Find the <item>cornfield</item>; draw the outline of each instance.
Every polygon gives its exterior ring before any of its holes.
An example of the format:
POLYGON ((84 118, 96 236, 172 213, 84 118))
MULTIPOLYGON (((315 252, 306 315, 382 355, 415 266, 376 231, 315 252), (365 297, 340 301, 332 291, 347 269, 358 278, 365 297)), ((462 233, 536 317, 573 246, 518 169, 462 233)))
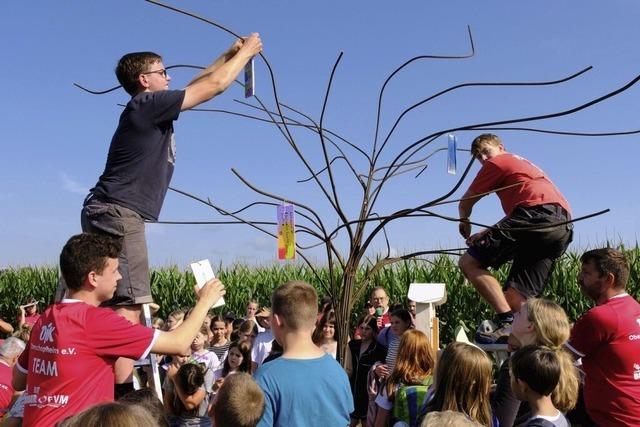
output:
MULTIPOLYGON (((461 324, 472 330, 478 322, 493 315, 492 311, 477 294, 471 285, 466 283, 457 266, 457 260, 446 256, 440 256, 428 261, 406 261, 383 269, 374 278, 369 287, 382 286, 388 291, 391 305, 396 303, 405 305, 408 286, 411 282, 426 283, 445 283, 448 295, 446 303, 438 308, 443 343, 450 341, 455 327, 461 324)), ((322 297, 322 289, 311 271, 303 266, 292 264, 255 268, 239 264, 228 267, 220 267, 217 273, 227 289, 225 306, 216 310, 217 314, 230 312, 243 316, 247 300, 257 299, 260 305, 268 305, 271 293, 276 286, 288 280, 303 280, 313 284, 322 297)), ((57 267, 48 266, 36 267, 29 266, 4 269, 0 273, 0 316, 7 321, 15 323, 18 306, 33 297, 43 302, 40 308, 52 302, 57 285, 58 271, 57 267)), ((190 307, 194 304, 193 286, 195 281, 190 271, 171 266, 152 270, 151 275, 152 292, 154 299, 160 306, 159 316, 165 318, 172 311, 179 308, 190 307)), ((563 307, 572 321, 576 319, 593 304, 582 295, 575 279, 580 269, 579 254, 566 253, 557 263, 544 296, 557 302, 563 307)), ((640 297, 640 246, 626 251, 632 270, 626 291, 637 299, 640 297)), ((354 310, 354 323, 361 312, 367 296, 361 298, 354 310)), ((509 272, 506 266, 494 272, 502 283, 509 272)), ((327 272, 320 268, 318 272, 321 276, 327 272)))

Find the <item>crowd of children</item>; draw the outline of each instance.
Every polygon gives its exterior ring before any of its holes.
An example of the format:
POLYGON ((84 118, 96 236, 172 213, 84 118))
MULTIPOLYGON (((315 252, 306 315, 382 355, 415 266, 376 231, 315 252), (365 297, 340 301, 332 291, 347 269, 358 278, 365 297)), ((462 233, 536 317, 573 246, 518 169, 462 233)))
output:
MULTIPOLYGON (((125 322, 121 317, 109 318, 111 310, 84 308, 76 304, 92 300, 78 290, 74 295, 85 300, 66 299, 39 314, 37 304, 27 310, 22 306, 17 320, 25 320, 17 332, 0 346, 0 406, 4 426, 58 425, 63 426, 105 425, 140 426, 335 426, 400 427, 462 425, 547 427, 577 425, 639 425, 616 419, 590 421, 589 403, 578 398, 584 382, 572 348, 582 344, 561 307, 554 301, 530 297, 515 314, 509 342, 510 357, 497 370, 491 357, 472 342, 451 342, 436 353, 428 335, 415 328, 415 310, 390 305, 383 288, 373 289, 379 304, 367 302, 356 325, 358 338, 350 338, 342 365, 335 360, 339 353, 335 333, 336 318, 333 304, 327 300, 319 306, 316 291, 307 283, 294 281, 279 285, 272 295, 269 307, 259 308, 257 301, 248 301, 245 316, 212 315, 208 309, 223 292, 221 285, 193 309, 172 311, 165 321, 154 319, 155 332, 137 324, 126 327, 133 337, 101 336, 106 343, 89 339, 84 348, 63 321, 98 319, 125 322), (92 349, 113 366, 115 355, 143 356, 150 350, 167 355, 158 358, 163 401, 154 393, 151 373, 140 367, 135 373, 137 389, 114 401, 103 394, 79 404, 72 393, 48 384, 65 377, 71 368, 59 358, 92 349), (172 337, 186 346, 170 344, 161 337, 172 337), (44 352, 58 356, 48 361, 38 358, 44 352), (64 339, 53 331, 67 327, 64 339), (42 394, 44 386, 59 394, 42 394), (24 318, 42 316, 33 322, 24 318), (113 339, 118 349, 109 349, 113 339), (34 338, 28 336, 33 326, 34 338)), ((602 255, 585 254, 579 282, 592 295, 597 287, 587 274, 594 256, 609 256, 607 251, 602 255)), ((110 245, 86 234, 73 237, 67 245, 110 245)), ((97 293, 97 302, 110 295, 108 283, 87 288, 88 278, 79 289, 97 293)), ((637 384, 626 384, 632 406, 637 384)), ((72 273, 83 275, 80 263, 72 273)), ((618 302, 629 296, 618 292, 618 302)), ((603 279, 603 285, 621 281, 603 279)))

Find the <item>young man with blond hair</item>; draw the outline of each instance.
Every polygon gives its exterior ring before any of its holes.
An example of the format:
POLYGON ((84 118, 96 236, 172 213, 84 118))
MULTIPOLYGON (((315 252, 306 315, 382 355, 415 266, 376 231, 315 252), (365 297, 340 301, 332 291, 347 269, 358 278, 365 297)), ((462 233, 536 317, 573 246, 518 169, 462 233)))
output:
POLYGON ((572 225, 567 223, 571 218, 569 204, 559 190, 542 170, 526 159, 506 151, 500 139, 494 134, 483 134, 474 139, 471 150, 482 166, 472 183, 459 202, 459 232, 464 237, 469 248, 459 261, 459 265, 464 275, 497 313, 496 321, 491 330, 479 331, 475 340, 481 343, 506 343, 513 320, 513 313, 518 312, 526 299, 540 296, 551 273, 556 259, 564 253, 572 239, 572 225), (495 191, 499 198, 506 216, 492 227, 472 235, 470 222, 473 206, 484 196, 495 191), (508 277, 502 286, 487 268, 497 268, 509 261, 513 261, 508 277))
POLYGON ((258 427, 284 426, 347 426, 350 421, 350 414, 353 410, 353 402, 348 377, 340 365, 329 355, 316 346, 311 339, 315 327, 318 302, 317 293, 311 285, 301 281, 290 281, 278 287, 272 295, 272 303, 271 328, 276 340, 284 349, 282 356, 262 365, 255 374, 256 381, 265 394, 265 410, 258 427))

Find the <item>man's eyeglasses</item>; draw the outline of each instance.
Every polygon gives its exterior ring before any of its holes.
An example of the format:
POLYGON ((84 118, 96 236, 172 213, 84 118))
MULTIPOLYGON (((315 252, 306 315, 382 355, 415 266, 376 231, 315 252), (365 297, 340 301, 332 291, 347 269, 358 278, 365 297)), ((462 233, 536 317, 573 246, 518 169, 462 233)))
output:
POLYGON ((164 78, 166 79, 167 77, 167 70, 165 69, 161 69, 159 70, 151 71, 142 73, 140 73, 144 75, 153 74, 159 74, 164 78))

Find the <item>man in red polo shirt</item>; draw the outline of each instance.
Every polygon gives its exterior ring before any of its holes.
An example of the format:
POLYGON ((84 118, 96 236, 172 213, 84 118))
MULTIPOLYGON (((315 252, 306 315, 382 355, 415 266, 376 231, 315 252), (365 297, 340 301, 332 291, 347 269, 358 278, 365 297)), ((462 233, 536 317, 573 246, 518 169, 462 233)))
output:
POLYGON ((0 417, 7 413, 9 409, 15 394, 16 394, 12 386, 12 369, 21 353, 25 350, 25 343, 20 339, 13 337, 9 337, 4 341, 0 347, 0 417))
POLYGON ((85 234, 75 235, 66 243, 60 256, 60 268, 68 289, 68 297, 44 310, 33 329, 26 350, 22 353, 14 370, 13 386, 17 390, 25 390, 24 426, 50 426, 97 403, 114 400, 114 364, 119 357, 137 359, 145 357, 151 351, 164 354, 177 355, 185 353, 202 325, 207 312, 224 293, 222 282, 211 280, 199 292, 199 300, 187 319, 177 328, 167 333, 130 322, 110 309, 99 307, 101 303, 112 298, 121 277, 118 268, 118 256, 121 250, 121 242, 105 235, 85 234))
POLYGON ((471 149, 472 153, 483 165, 459 203, 460 231, 470 249, 459 259, 459 265, 464 275, 497 313, 495 327, 485 331, 478 331, 476 341, 483 343, 506 343, 509 334, 514 312, 518 312, 527 298, 540 296, 553 268, 555 260, 564 253, 572 239, 572 225, 565 223, 570 220, 570 210, 568 202, 544 172, 526 159, 506 151, 497 135, 483 134, 474 139, 471 149), (471 235, 471 225, 469 221, 474 204, 488 193, 496 191, 506 216, 492 227, 471 235), (513 261, 508 278, 502 287, 487 268, 497 268, 509 261, 513 261))
POLYGON ((584 387, 584 401, 586 410, 591 419, 599 426, 640 426, 640 304, 624 291, 629 275, 629 264, 624 254, 614 249, 606 248, 592 250, 584 253, 581 258, 582 266, 577 281, 584 294, 595 302, 596 306, 587 311, 575 324, 566 347, 582 360, 582 368, 585 374, 584 387))

